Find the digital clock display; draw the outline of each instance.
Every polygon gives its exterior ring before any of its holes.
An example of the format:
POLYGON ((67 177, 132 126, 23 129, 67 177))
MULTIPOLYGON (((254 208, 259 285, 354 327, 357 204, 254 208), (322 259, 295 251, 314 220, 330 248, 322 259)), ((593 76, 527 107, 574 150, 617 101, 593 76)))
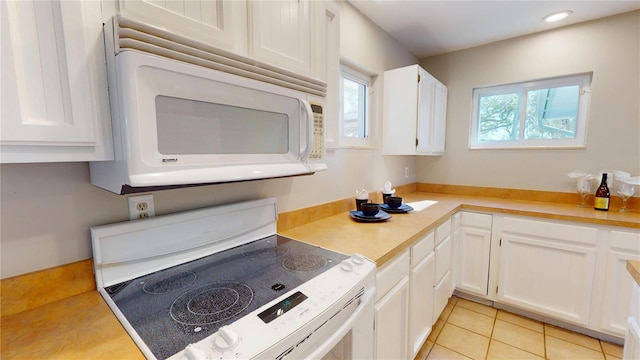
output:
POLYGON ((257 315, 264 321, 262 322, 268 323, 289 311, 302 302, 308 298, 302 292, 296 292, 290 296, 257 315))

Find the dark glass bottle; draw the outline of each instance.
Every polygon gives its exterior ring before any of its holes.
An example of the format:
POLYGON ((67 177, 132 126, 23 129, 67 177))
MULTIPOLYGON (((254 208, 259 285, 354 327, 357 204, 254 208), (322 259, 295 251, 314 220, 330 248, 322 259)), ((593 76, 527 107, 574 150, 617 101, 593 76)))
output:
POLYGON ((607 174, 603 172, 601 183, 597 189, 595 194, 595 198, 594 205, 595 210, 608 211, 610 202, 610 193, 609 189, 607 185, 607 174))

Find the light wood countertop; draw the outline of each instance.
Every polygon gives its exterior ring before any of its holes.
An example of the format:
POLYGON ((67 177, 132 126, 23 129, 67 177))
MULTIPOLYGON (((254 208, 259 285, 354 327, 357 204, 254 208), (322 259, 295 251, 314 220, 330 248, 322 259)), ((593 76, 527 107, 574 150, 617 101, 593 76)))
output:
POLYGON ((1 317, 1 356, 2 360, 17 359, 59 359, 63 360, 80 359, 144 359, 144 357, 97 291, 94 290, 12 315, 1 317))
POLYGON ((631 276, 640 287, 640 261, 628 260, 627 261, 626 267, 631 276))
MULTIPOLYGON (((568 204, 456 195, 422 192, 409 192, 401 195, 406 202, 434 199, 437 203, 421 211, 415 211, 405 214, 393 214, 391 219, 382 223, 359 223, 350 218, 348 210, 354 200, 350 199, 299 211, 291 217, 284 213, 281 217, 283 224, 280 234, 343 253, 350 254, 358 252, 377 262, 379 267, 443 222, 460 209, 466 210, 529 216, 552 219, 640 229, 640 211, 621 213, 616 211, 602 212, 595 211, 591 208, 579 208, 574 204, 568 204), (301 225, 297 223, 302 212, 317 219, 301 225), (323 206, 328 209, 331 205, 330 216, 320 215, 323 206)), ((29 291, 44 278, 51 284, 50 271, 2 281, 2 306, 0 359, 33 359, 37 358, 60 359, 136 359, 144 357, 96 290, 92 290, 64 298, 56 297, 48 303, 38 305, 34 309, 27 306, 34 301, 25 301, 17 307, 8 305, 34 293, 33 297, 42 297, 41 291, 29 291), (26 286, 26 291, 12 291, 26 286), (26 284, 20 278, 30 278, 26 284), (16 307, 17 314, 8 310, 16 307)), ((90 274, 81 278, 67 275, 69 267, 77 274, 78 268, 91 269, 90 259, 71 266, 64 266, 64 281, 83 282, 83 287, 95 288, 90 274)), ((636 271, 636 282, 640 277, 640 261, 632 266, 636 271)), ((66 284, 56 283, 57 288, 65 288, 66 284)))
POLYGON ((458 210, 465 210, 536 217, 548 219, 578 222, 597 225, 616 226, 640 229, 640 212, 636 211, 623 213, 615 211, 603 212, 597 211, 592 208, 581 208, 573 204, 549 203, 545 202, 442 194, 437 193, 413 192, 403 195, 404 203, 425 200, 435 200, 437 203, 421 211, 414 211, 404 214, 392 214, 392 218, 384 222, 376 223, 363 223, 354 221, 349 215, 348 211, 280 232, 282 235, 346 254, 359 253, 376 262, 378 266, 382 265, 447 219, 458 210))

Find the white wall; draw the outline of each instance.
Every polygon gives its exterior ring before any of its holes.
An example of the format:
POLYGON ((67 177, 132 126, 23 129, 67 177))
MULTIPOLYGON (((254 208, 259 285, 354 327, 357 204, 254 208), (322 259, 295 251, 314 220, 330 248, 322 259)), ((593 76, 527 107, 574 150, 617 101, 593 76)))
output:
MULTIPOLYGON (((5 164, 0 166, 0 254, 0 276, 4 278, 89 258, 91 251, 89 228, 96 225, 128 220, 127 197, 116 195, 93 186, 89 181, 88 163, 53 163, 49 164, 5 164)), ((311 176, 276 179, 153 192, 157 215, 242 200, 276 196, 280 212, 301 208, 353 196, 356 188, 363 188, 373 191, 380 189, 385 180, 389 179, 396 185, 416 182, 414 157, 383 157, 378 148, 367 150, 343 149, 327 154, 328 170, 311 176), (410 167, 411 177, 404 178, 404 166, 410 167)), ((379 28, 371 23, 345 2, 341 14, 341 52, 353 63, 381 76, 384 70, 417 63, 417 59, 379 28)), ((381 82, 378 81, 374 94, 374 101, 381 101, 381 82)), ((373 111, 375 129, 379 129, 378 108, 373 111)))
POLYGON ((418 182, 571 192, 576 184, 565 175, 571 170, 578 169, 593 173, 620 169, 640 176, 640 12, 636 11, 612 17, 428 58, 421 60, 421 65, 448 86, 447 130, 445 155, 440 158, 421 158, 417 160, 418 182), (587 134, 587 148, 579 150, 468 150, 468 143, 472 88, 481 86, 585 72, 593 71, 591 102, 587 134))

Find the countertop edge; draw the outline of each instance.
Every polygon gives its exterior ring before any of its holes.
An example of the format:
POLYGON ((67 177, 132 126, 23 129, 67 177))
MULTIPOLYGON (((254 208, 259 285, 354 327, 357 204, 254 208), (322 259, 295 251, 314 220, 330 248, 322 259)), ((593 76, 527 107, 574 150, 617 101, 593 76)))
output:
POLYGON ((627 260, 626 264, 626 268, 627 270, 635 281, 638 286, 640 286, 640 261, 634 260, 627 260))

